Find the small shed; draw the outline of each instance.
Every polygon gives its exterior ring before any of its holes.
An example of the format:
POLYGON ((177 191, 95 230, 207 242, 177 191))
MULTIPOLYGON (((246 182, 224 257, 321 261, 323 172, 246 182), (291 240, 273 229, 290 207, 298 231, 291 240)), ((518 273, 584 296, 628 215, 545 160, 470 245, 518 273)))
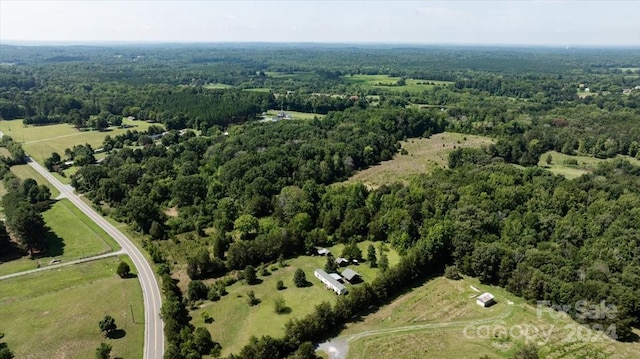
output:
POLYGON ((323 256, 325 256, 331 253, 330 252, 328 249, 324 248, 318 248, 317 250, 317 254, 323 256))
POLYGON ((485 292, 477 297, 476 299, 476 303, 481 306, 484 307, 489 307, 495 304, 495 299, 493 295, 491 293, 485 292))
POLYGON ((356 282, 361 280, 361 277, 359 273, 350 268, 348 268, 343 271, 341 275, 348 281, 351 283, 356 282))
POLYGON ((335 259, 335 263, 342 267, 343 266, 345 266, 349 264, 349 261, 347 259, 340 257, 339 257, 335 259))

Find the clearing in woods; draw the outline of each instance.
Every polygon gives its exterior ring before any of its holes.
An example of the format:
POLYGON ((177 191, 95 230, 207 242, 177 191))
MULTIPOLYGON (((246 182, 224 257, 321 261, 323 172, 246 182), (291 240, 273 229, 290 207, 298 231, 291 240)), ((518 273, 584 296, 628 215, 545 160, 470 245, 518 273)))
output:
POLYGON ((373 89, 381 91, 396 92, 402 92, 417 93, 434 88, 436 86, 444 86, 452 84, 454 82, 431 80, 425 80, 409 78, 405 80, 405 85, 398 85, 398 81, 400 81, 402 77, 394 77, 387 75, 347 75, 342 77, 345 82, 361 86, 364 89, 373 89))
POLYGON ((370 187, 375 187, 399 181, 406 181, 412 176, 422 173, 428 173, 432 167, 446 167, 448 160, 448 153, 455 148, 479 147, 492 144, 493 140, 487 137, 447 132, 432 135, 429 139, 424 138, 420 139, 414 138, 401 142, 401 147, 409 153, 405 155, 397 153, 392 160, 383 162, 379 164, 358 172, 349 178, 348 182, 361 182, 370 187))
POLYGON ((321 114, 309 113, 305 112, 291 111, 285 111, 269 110, 266 114, 266 118, 271 118, 276 117, 279 113, 283 112, 287 115, 291 116, 291 119, 296 120, 310 120, 316 117, 320 119, 325 117, 327 115, 321 114))
POLYGON ((640 348, 640 343, 623 343, 614 341, 598 332, 579 325, 571 319, 543 309, 537 312, 536 307, 498 287, 483 285, 476 279, 466 277, 462 280, 454 281, 441 277, 437 277, 399 297, 391 303, 364 317, 358 322, 347 325, 338 338, 333 339, 329 344, 335 347, 348 348, 347 359, 364 358, 478 358, 484 355, 494 358, 510 358, 524 342, 525 334, 529 336, 529 340, 538 345, 542 358, 636 358, 640 348), (484 309, 476 304, 475 296, 485 291, 494 294, 497 304, 484 309))
POLYGON ((102 341, 113 345, 112 357, 133 358, 141 358, 143 350, 144 319, 142 293, 138 280, 134 278, 122 279, 116 275, 116 267, 122 259, 134 268, 128 257, 124 256, 89 262, 0 281, 0 331, 5 333, 4 341, 14 352, 16 358, 39 359, 93 358, 97 347, 102 341), (97 323, 108 314, 114 318, 119 329, 115 334, 114 339, 107 339, 102 336, 97 323))
POLYGON ((539 159, 538 166, 548 169, 552 173, 564 176, 568 179, 573 179, 581 176, 581 175, 589 173, 595 169, 598 164, 616 159, 622 159, 627 160, 633 165, 640 166, 640 160, 629 156, 618 155, 614 158, 608 159, 599 159, 594 157, 582 156, 574 156, 568 155, 554 151, 550 151, 543 154, 539 159), (551 163, 547 165, 546 160, 549 155, 551 155, 551 163))
MULTIPOLYGON (((222 344, 222 356, 225 357, 232 353, 237 354, 248 343, 251 336, 269 335, 275 337, 283 336, 286 322, 293 318, 300 318, 312 312, 316 306, 322 302, 335 303, 336 294, 326 288, 314 275, 315 268, 324 268, 327 259, 323 256, 302 256, 286 261, 285 268, 275 264, 269 266, 269 275, 263 276, 258 272, 259 284, 247 285, 241 281, 227 287, 228 294, 213 302, 207 300, 201 303, 196 303, 195 309, 190 312, 194 326, 205 326, 212 334, 213 340, 222 344), (302 288, 297 288, 293 282, 294 271, 299 268, 303 270, 310 285, 302 288), (274 299, 282 297, 290 311, 285 314, 275 314, 274 309, 274 299), (259 304, 250 307, 247 301, 247 291, 254 291, 256 298, 260 300, 259 304), (205 311, 214 319, 209 325, 204 322, 201 314, 205 311), (287 289, 277 291, 276 284, 280 279, 287 289)), ((350 265, 349 267, 360 273, 365 282, 371 282, 379 271, 370 267, 365 261, 359 265, 350 265)), ((390 266, 397 264, 400 256, 393 250, 386 247, 385 252, 388 257, 390 266)), ((177 271, 175 276, 180 278, 179 286, 184 287, 189 281, 184 271, 177 271)), ((341 244, 328 248, 337 258, 340 254, 344 245, 341 244)), ((373 242, 365 241, 357 244, 366 258, 366 248, 373 242)), ((337 270, 341 272, 348 267, 344 267, 337 270)), ((204 282, 210 284, 214 280, 208 280, 204 282)), ((376 250, 380 243, 375 243, 376 250)))

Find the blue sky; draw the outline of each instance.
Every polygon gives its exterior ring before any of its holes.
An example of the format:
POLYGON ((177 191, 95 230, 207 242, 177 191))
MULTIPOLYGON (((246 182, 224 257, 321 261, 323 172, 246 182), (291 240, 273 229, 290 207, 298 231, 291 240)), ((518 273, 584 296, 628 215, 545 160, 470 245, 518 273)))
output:
POLYGON ((534 1, 309 1, 301 0, 277 1, 123 1, 76 0, 60 1, 0 0, 0 41, 60 41, 78 43, 102 41, 149 42, 348 42, 442 44, 507 44, 564 46, 579 45, 640 46, 640 0, 612 1, 580 1, 574 0, 534 1))

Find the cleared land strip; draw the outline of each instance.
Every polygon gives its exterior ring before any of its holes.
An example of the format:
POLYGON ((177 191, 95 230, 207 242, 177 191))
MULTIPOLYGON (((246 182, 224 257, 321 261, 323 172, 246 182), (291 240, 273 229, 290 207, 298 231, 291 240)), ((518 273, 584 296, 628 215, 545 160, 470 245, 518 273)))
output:
POLYGON ((127 254, 122 250, 113 252, 90 257, 52 265, 49 265, 34 269, 0 276, 0 280, 3 280, 16 277, 38 272, 55 269, 76 264, 88 262, 110 257, 125 254, 127 254))
POLYGON ((342 337, 335 338, 323 343, 319 344, 318 349, 323 351, 328 354, 330 359, 346 359, 349 349, 349 343, 363 338, 373 336, 385 334, 394 334, 413 331, 432 329, 463 327, 470 325, 477 325, 491 323, 505 319, 513 313, 511 309, 498 316, 484 319, 462 321, 435 323, 422 323, 390 328, 386 328, 375 330, 370 330, 342 337))

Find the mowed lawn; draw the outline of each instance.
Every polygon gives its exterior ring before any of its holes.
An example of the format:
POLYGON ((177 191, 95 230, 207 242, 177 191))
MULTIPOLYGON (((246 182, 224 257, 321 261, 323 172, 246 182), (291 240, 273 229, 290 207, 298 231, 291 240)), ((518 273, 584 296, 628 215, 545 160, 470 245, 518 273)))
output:
POLYGON ((466 148, 471 147, 476 148, 493 143, 491 138, 457 133, 445 132, 433 135, 429 138, 414 138, 401 142, 401 147, 407 150, 408 155, 395 154, 393 159, 379 164, 358 172, 351 177, 347 182, 361 182, 370 187, 376 187, 398 181, 406 181, 412 176, 422 173, 428 173, 434 167, 446 167, 449 153, 456 148, 466 148))
MULTIPOLYGON (((320 256, 303 256, 286 261, 287 266, 280 268, 277 264, 269 266, 272 270, 270 276, 258 276, 262 283, 250 286, 239 281, 226 289, 229 293, 216 302, 206 301, 195 310, 191 311, 192 323, 197 326, 205 326, 211 333, 214 341, 219 342, 222 346, 222 357, 226 356, 232 353, 238 354, 242 347, 247 344, 251 336, 269 335, 275 337, 284 336, 284 327, 286 322, 293 318, 300 318, 312 312, 316 306, 322 302, 334 303, 336 299, 336 294, 328 289, 312 274, 316 268, 324 268, 326 261, 326 257, 320 256), (295 287, 293 280, 294 273, 298 268, 302 269, 305 273, 310 286, 302 288, 295 287), (274 309, 274 300, 278 297, 282 297, 287 305, 292 311, 287 314, 275 314, 274 309), (255 306, 249 306, 247 302, 247 293, 252 289, 261 303, 255 306), (207 311, 215 321, 210 324, 205 324, 201 317, 202 311, 207 311), (275 288, 278 280, 283 280, 286 289, 279 291, 275 288)), ((365 282, 369 282, 375 278, 378 270, 369 268, 368 264, 364 263, 357 266, 349 266, 361 274, 365 282)), ((391 265, 397 264, 399 257, 395 251, 390 250, 387 254, 391 265)), ((335 256, 339 256, 342 245, 329 248, 335 256)), ((366 258, 366 248, 370 242, 363 242, 359 244, 366 258)), ((345 270, 341 267, 339 271, 345 270)), ((351 285, 346 284, 347 288, 351 285)))
POLYGON ((133 358, 141 358, 143 352, 144 314, 141 288, 136 278, 122 279, 115 274, 117 266, 121 259, 131 263, 127 257, 105 259, 9 279, 0 281, 0 331, 5 333, 4 340, 14 352, 16 358, 31 359, 93 358, 95 350, 102 341, 113 345, 112 357, 133 358), (100 332, 97 324, 107 314, 113 316, 120 331, 117 339, 105 339, 100 332))
MULTIPOLYGON (((554 151, 550 151, 541 155, 538 164, 538 166, 546 168, 552 173, 564 176, 568 179, 573 179, 579 177, 592 171, 601 163, 614 160, 614 159, 599 159, 594 157, 582 156, 572 156, 554 151), (569 160, 573 160, 577 161, 577 165, 570 165, 565 162, 569 160), (552 158, 551 164, 547 164, 546 160, 549 154, 552 158)), ((624 159, 636 166, 640 166, 640 160, 629 156, 616 155, 615 159, 624 159)))
POLYGON ((585 327, 580 326, 569 318, 542 310, 539 316, 534 306, 498 287, 482 285, 475 279, 470 278, 454 281, 439 276, 401 296, 376 312, 365 317, 359 322, 349 325, 339 336, 351 339, 348 358, 475 358, 487 355, 491 358, 510 358, 523 342, 526 334, 532 343, 538 343, 541 358, 636 358, 640 348, 640 343, 619 343, 585 327), (497 304, 489 308, 482 308, 475 303, 475 296, 486 291, 494 294, 497 304), (371 335, 357 336, 366 332, 371 335), (380 330, 387 330, 383 333, 375 333, 380 330))
POLYGON ((14 273, 37 268, 38 263, 42 266, 48 265, 52 259, 59 259, 65 262, 104 253, 110 252, 119 248, 113 239, 93 222, 67 199, 62 199, 53 204, 49 209, 42 213, 46 224, 50 229, 47 235, 48 248, 43 252, 35 255, 35 259, 31 259, 26 253, 22 258, 13 259, 9 258, 4 261, 0 258, 0 275, 14 273))
POLYGON ((88 143, 95 149, 102 147, 103 140, 107 135, 114 136, 125 133, 128 130, 134 130, 143 131, 154 124, 143 121, 131 121, 124 118, 123 123, 134 126, 130 128, 113 128, 106 131, 80 131, 69 124, 60 124, 41 126, 27 126, 23 125, 22 120, 0 121, 0 131, 12 137, 15 141, 23 143, 24 151, 40 163, 41 163, 55 151, 64 156, 64 150, 73 146, 88 143))

